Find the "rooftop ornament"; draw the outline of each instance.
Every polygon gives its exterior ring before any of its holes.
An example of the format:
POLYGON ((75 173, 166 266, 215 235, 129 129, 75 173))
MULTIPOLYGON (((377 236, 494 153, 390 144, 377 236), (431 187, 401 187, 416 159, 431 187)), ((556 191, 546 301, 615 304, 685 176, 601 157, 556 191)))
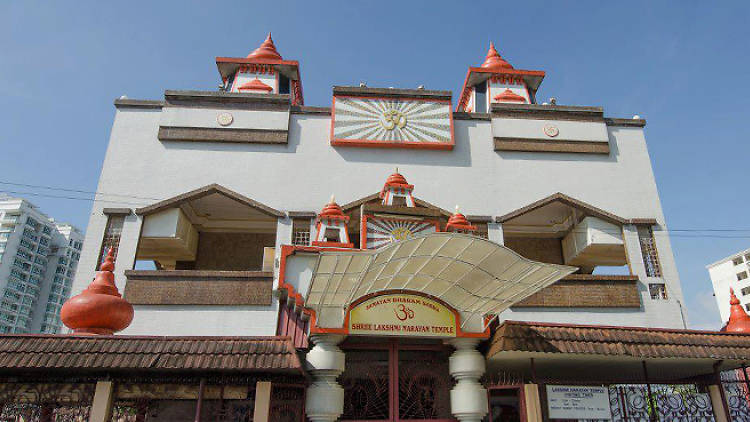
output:
POLYGON ((497 101, 506 102, 520 102, 525 103, 526 99, 522 96, 521 96, 506 88, 507 89, 493 98, 497 101))
POLYGON ((387 179, 382 190, 381 189, 380 197, 383 198, 388 190, 391 188, 403 189, 412 190, 414 186, 409 184, 403 175, 399 173, 398 167, 396 167, 395 172, 390 175, 387 179))
POLYGON ((460 206, 456 205, 454 214, 450 217, 446 226, 446 231, 452 231, 469 232, 476 231, 477 227, 472 225, 468 220, 463 214, 459 212, 459 207, 460 206))
POLYGON ((504 69, 513 69, 513 66, 503 59, 497 51, 494 46, 493 42, 490 42, 490 46, 488 51, 484 62, 480 67, 490 70, 494 70, 501 71, 504 69))
POLYGON ((72 329, 75 334, 86 335, 111 335, 128 327, 132 321, 134 314, 133 306, 122 298, 114 282, 114 261, 113 250, 110 249, 105 259, 91 284, 81 293, 65 302, 61 310, 61 320, 68 327, 72 329))
POLYGON ((266 39, 257 49, 250 53, 247 57, 249 59, 263 59, 282 60, 282 56, 277 51, 271 36, 271 33, 269 32, 266 39))
POLYGON ((724 332, 737 333, 750 334, 750 317, 743 308, 735 294, 733 289, 730 288, 730 314, 728 323, 720 330, 724 332))
POLYGON ((333 219, 349 221, 349 217, 344 214, 342 208, 336 203, 334 194, 329 201, 323 208, 321 212, 318 217, 320 219, 333 219))

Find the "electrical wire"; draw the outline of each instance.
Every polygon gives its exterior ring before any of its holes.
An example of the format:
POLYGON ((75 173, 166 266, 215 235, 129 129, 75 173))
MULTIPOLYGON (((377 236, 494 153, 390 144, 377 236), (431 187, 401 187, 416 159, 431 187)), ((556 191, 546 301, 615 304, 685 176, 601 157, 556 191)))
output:
MULTIPOLYGON (((19 195, 25 195, 50 198, 105 203, 110 203, 123 205, 142 206, 150 204, 151 201, 160 201, 164 198, 155 198, 131 195, 127 194, 118 194, 50 186, 19 183, 6 181, 0 181, 0 185, 6 185, 65 192, 86 194, 93 195, 118 197, 133 200, 138 200, 138 202, 133 202, 125 200, 107 199, 62 195, 57 195, 49 193, 45 193, 22 191, 0 189, 0 192, 19 195)), ((653 235, 667 235, 671 238, 705 238, 728 239, 750 239, 750 228, 745 229, 711 228, 695 228, 693 229, 679 228, 677 229, 670 229, 663 231, 652 231, 653 235)), ((603 232, 616 235, 620 235, 621 231, 610 230, 604 229, 603 232)), ((580 230, 570 230, 569 233, 586 233, 586 231, 580 230)))

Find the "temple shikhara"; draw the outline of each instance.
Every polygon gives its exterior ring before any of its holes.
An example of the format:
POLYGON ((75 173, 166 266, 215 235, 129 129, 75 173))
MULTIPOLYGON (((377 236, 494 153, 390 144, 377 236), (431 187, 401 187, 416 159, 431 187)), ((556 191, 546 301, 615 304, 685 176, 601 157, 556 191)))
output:
POLYGON ((0 419, 18 421, 413 421, 750 421, 750 384, 744 364, 750 360, 750 319, 732 292, 732 314, 724 330, 690 331, 680 282, 646 144, 643 119, 609 117, 601 107, 567 105, 539 99, 544 70, 520 70, 511 58, 513 46, 490 45, 485 57, 476 45, 478 66, 469 65, 458 99, 447 90, 333 86, 330 106, 305 105, 300 62, 291 59, 269 36, 245 58, 216 57, 220 83, 218 91, 165 91, 163 100, 116 99, 114 122, 72 294, 60 316, 70 332, 62 335, 2 335, 0 345, 0 419))

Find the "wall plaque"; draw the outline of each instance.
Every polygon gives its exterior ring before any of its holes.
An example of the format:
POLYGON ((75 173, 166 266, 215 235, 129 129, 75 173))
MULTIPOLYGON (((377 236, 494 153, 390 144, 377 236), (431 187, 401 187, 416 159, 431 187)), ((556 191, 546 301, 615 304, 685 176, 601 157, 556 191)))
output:
POLYGON ((413 98, 395 93, 402 90, 393 90, 394 94, 385 96, 375 96, 376 93, 368 93, 374 96, 335 95, 332 112, 331 144, 338 146, 386 147, 440 149, 452 149, 454 145, 451 104, 449 99, 428 97, 424 98, 413 98))
POLYGON ((581 419, 610 420, 612 419, 609 400, 609 392, 606 387, 578 386, 547 385, 547 400, 550 419, 568 419, 577 420, 581 419))
POLYGON ((350 310, 348 324, 349 334, 356 335, 378 335, 401 336, 430 337, 456 337, 457 327, 456 322, 456 316, 453 310, 435 300, 419 295, 398 293, 400 294, 386 294, 372 297, 361 302, 350 310))

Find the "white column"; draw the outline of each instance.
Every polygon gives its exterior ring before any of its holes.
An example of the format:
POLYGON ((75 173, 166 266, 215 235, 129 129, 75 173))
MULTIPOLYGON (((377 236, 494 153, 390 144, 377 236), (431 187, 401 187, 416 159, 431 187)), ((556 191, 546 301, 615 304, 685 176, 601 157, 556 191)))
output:
POLYGON ((488 412, 487 391, 478 381, 485 371, 485 359, 476 349, 479 340, 471 338, 456 338, 448 342, 456 349, 449 359, 449 372, 456 379, 457 383, 450 393, 451 412, 460 422, 479 422, 488 412))
POLYGON ((344 404, 344 390, 336 381, 337 377, 345 370, 345 355, 337 345, 345 338, 340 335, 313 335, 310 340, 316 345, 308 353, 306 358, 307 368, 313 379, 307 390, 305 407, 307 417, 314 422, 335 422, 343 412, 344 404))
POLYGON ((502 245, 504 244, 504 235, 503 231, 502 224, 498 223, 487 223, 488 233, 488 240, 496 243, 502 245))
POLYGON ((98 381, 95 387, 95 391, 89 415, 89 422, 106 422, 110 421, 112 409, 113 394, 114 390, 114 385, 112 381, 98 381))
POLYGON ((258 381, 256 384, 254 411, 253 422, 268 422, 270 417, 271 396, 272 388, 271 382, 263 381, 258 381))

